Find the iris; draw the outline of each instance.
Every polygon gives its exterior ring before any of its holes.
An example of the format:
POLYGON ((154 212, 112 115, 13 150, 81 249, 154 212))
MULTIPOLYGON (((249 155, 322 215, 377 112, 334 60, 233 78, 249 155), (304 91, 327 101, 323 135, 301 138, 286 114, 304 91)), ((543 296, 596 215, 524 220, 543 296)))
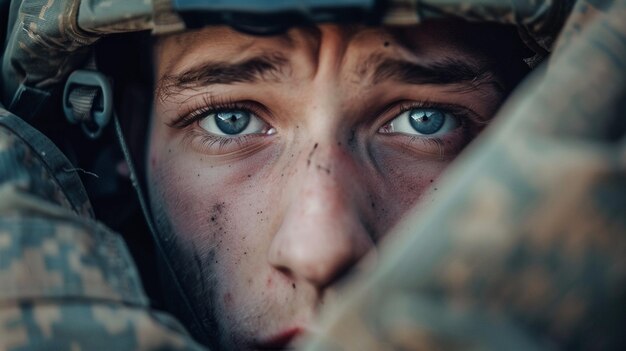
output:
POLYGON ((242 110, 225 110, 219 112, 215 114, 215 121, 218 128, 224 133, 229 135, 233 135, 238 134, 245 130, 251 120, 251 116, 249 112, 242 110))
POLYGON ((433 134, 439 131, 443 126, 445 122, 446 118, 445 114, 439 110, 433 109, 415 109, 410 111, 409 117, 409 121, 412 127, 419 133, 424 135, 428 135, 433 134))

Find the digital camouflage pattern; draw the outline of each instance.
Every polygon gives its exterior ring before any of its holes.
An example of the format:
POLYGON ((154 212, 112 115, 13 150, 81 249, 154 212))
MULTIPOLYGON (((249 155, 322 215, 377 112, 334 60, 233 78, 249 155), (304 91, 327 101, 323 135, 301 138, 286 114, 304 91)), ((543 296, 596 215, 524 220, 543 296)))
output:
MULTIPOLYGON (((548 62, 508 101, 493 126, 470 147, 441 180, 437 200, 416 210, 381 250, 376 271, 349 284, 339 305, 327 306, 320 332, 304 349, 317 350, 483 350, 622 349, 626 343, 621 333, 626 323, 626 149, 626 0, 580 1, 566 1, 464 0, 397 1, 387 17, 388 23, 411 23, 438 16, 459 16, 471 20, 518 24, 522 38, 540 57, 549 52, 566 16, 572 12, 548 62)), ((154 349, 201 349, 173 318, 150 309, 133 263, 120 237, 96 222, 75 169, 45 137, 3 109, 0 118, 0 350, 79 349, 149 350, 154 349)), ((16 91, 37 95, 58 88, 70 72, 79 67, 91 56, 89 45, 105 34, 147 29, 160 33, 183 29, 164 1, 109 0, 103 1, 33 0, 14 7, 2 67, 3 101, 10 103, 16 91)), ((27 106, 18 102, 11 112, 27 106)))
POLYGON ((12 114, 0 108, 0 350, 170 350, 201 350, 173 318, 150 309, 136 269, 121 237, 95 221, 89 202, 76 171, 69 162, 47 138, 12 114))

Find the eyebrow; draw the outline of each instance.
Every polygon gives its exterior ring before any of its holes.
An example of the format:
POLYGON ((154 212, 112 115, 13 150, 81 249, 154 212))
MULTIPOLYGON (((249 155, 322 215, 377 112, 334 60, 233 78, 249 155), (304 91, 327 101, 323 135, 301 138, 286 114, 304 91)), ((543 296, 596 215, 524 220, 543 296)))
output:
MULTIPOLYGON (((444 58, 432 63, 417 63, 401 60, 385 58, 377 54, 372 54, 357 70, 362 78, 375 65, 375 69, 370 78, 374 85, 386 80, 392 80, 407 84, 435 84, 439 85, 452 84, 467 84, 469 89, 475 89, 480 85, 487 84, 491 85, 499 92, 505 92, 504 88, 489 69, 454 58, 444 58)), ((204 62, 179 74, 162 76, 157 85, 156 96, 163 100, 169 96, 185 89, 201 88, 212 85, 221 84, 250 83, 261 81, 279 81, 281 76, 285 76, 285 68, 289 67, 289 60, 281 54, 273 54, 253 57, 242 62, 234 63, 219 61, 204 62)))
POLYGON ((373 56, 367 60, 371 66, 373 61, 378 61, 375 69, 371 77, 371 83, 376 84, 386 80, 392 80, 408 84, 435 84, 439 85, 452 84, 467 84, 469 88, 476 88, 480 85, 487 84, 492 85, 499 92, 504 92, 505 88, 496 78, 493 72, 488 66, 484 66, 473 64, 454 58, 447 57, 431 63, 416 63, 402 60, 392 59, 383 59, 379 57, 373 56))
POLYGON ((219 84, 252 83, 260 81, 280 81, 280 76, 285 75, 285 68, 289 66, 289 60, 282 55, 278 54, 273 54, 269 55, 262 55, 250 58, 242 62, 234 63, 219 61, 204 62, 185 71, 179 74, 173 75, 166 75, 161 78, 157 85, 156 94, 159 98, 164 99, 168 96, 185 89, 199 88, 219 84))

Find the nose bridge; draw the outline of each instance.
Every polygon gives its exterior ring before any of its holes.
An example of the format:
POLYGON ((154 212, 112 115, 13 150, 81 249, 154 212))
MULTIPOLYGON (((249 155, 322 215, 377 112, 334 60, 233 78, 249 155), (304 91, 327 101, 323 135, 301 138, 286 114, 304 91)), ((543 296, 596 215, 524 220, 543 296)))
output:
POLYGON ((306 280, 319 288, 326 286, 353 264, 373 246, 370 236, 362 222, 358 196, 362 193, 359 188, 355 163, 337 141, 319 141, 311 143, 300 164, 304 167, 304 171, 291 178, 289 186, 292 196, 289 201, 283 221, 273 239, 269 254, 270 263, 281 270, 286 271, 296 279, 306 280))
POLYGON ((306 154, 306 158, 300 162, 305 167, 300 178, 295 180, 298 191, 295 192, 299 198, 292 205, 300 208, 303 214, 311 216, 325 216, 329 214, 334 214, 326 220, 338 219, 347 215, 359 215, 358 210, 359 197, 363 191, 359 177, 358 167, 355 160, 342 146, 340 142, 332 140, 314 141, 306 154))

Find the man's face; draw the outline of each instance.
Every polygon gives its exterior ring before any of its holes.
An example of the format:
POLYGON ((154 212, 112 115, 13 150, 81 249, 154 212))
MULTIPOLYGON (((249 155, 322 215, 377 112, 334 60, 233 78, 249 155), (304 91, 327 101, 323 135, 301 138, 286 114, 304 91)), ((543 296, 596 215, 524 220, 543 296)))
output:
POLYGON ((371 251, 397 221, 421 198, 438 190, 432 183, 461 150, 490 120, 505 94, 488 53, 471 46, 472 26, 458 23, 428 23, 417 27, 388 29, 325 25, 315 28, 294 28, 284 35, 271 37, 252 37, 224 28, 214 28, 163 38, 155 45, 156 89, 147 165, 150 199, 163 244, 195 315, 214 348, 243 349, 280 348, 302 330, 310 329, 319 307, 333 297, 334 283, 367 252, 371 251))

